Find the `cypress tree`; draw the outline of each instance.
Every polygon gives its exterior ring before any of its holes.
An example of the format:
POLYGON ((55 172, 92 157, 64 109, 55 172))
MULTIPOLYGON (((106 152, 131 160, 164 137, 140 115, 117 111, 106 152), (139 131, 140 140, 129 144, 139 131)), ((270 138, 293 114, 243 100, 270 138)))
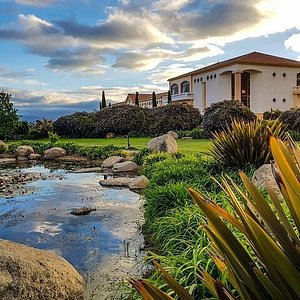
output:
POLYGON ((135 103, 136 106, 139 106, 138 93, 139 92, 136 92, 135 103))
POLYGON ((100 112, 102 108, 101 101, 99 101, 99 110, 100 112))
POLYGON ((171 103, 172 101, 171 92, 172 91, 168 90, 168 103, 171 103))
POLYGON ((102 93, 102 98, 101 107, 103 108, 107 107, 106 102, 105 96, 105 92, 103 90, 102 93))
POLYGON ((156 95, 154 91, 152 94, 152 106, 153 108, 157 107, 156 95))

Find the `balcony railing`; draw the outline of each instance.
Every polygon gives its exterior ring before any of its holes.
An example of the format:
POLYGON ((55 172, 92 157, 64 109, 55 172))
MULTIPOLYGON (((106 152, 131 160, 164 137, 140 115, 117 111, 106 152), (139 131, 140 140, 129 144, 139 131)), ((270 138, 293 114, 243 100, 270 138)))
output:
MULTIPOLYGON (((176 101, 193 100, 194 98, 194 94, 192 93, 183 93, 179 94, 175 94, 170 97, 172 97, 172 101, 176 101)), ((168 100, 167 96, 166 96, 162 98, 163 104, 165 104, 169 101, 168 100)))
POLYGON ((294 87, 293 88, 293 94, 295 95, 299 95, 300 93, 300 86, 296 86, 294 87))

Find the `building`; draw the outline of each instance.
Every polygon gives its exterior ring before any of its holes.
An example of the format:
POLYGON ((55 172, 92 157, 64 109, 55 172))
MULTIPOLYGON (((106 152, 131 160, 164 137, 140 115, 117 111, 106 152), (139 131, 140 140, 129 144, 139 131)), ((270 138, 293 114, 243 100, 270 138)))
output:
MULTIPOLYGON (((152 108, 152 94, 140 94, 139 92, 138 96, 139 104, 140 107, 147 108, 152 108)), ((164 92, 162 93, 157 93, 156 96, 157 106, 162 106, 166 104, 167 104, 167 96, 168 92, 164 92)), ((135 105, 135 100, 136 94, 134 93, 129 93, 126 98, 125 103, 125 104, 130 105, 135 105)))
POLYGON ((239 100, 259 116, 264 112, 277 109, 286 110, 292 107, 300 106, 300 62, 293 60, 266 54, 257 52, 253 52, 244 55, 210 65, 206 67, 169 79, 169 86, 172 96, 172 101, 184 101, 192 104, 202 111, 213 103, 227 99, 232 99, 239 100))

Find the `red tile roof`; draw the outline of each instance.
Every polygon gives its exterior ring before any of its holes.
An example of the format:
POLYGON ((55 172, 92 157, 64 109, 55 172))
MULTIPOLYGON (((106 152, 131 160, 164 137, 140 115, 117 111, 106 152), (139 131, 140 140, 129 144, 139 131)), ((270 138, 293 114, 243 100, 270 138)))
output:
POLYGON ((230 65, 239 64, 259 65, 276 66, 300 68, 300 61, 285 58, 258 52, 253 52, 233 58, 220 62, 216 63, 200 69, 195 70, 191 72, 183 74, 173 78, 168 79, 168 81, 181 78, 187 76, 195 75, 206 72, 225 67, 230 65))
MULTIPOLYGON (((140 94, 139 92, 138 97, 139 102, 148 101, 152 100, 152 93, 150 94, 144 94, 140 94)), ((168 92, 164 92, 160 93, 156 93, 156 97, 157 99, 163 97, 163 96, 167 96, 168 92)), ((130 93, 128 94, 126 99, 131 98, 131 100, 135 101, 136 94, 135 93, 133 94, 134 93, 130 93)))

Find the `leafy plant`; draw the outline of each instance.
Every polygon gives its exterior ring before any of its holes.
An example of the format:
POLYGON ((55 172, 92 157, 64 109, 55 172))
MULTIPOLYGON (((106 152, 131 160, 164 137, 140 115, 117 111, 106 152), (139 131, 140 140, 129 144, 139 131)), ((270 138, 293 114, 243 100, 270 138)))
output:
POLYGON ((282 123, 286 125, 288 130, 298 131, 299 133, 300 129, 300 108, 299 108, 295 107, 297 108, 292 108, 289 110, 283 112, 279 118, 279 119, 282 123))
POLYGON ((258 167, 270 161, 271 157, 267 126, 270 125, 270 129, 274 134, 276 136, 282 137, 284 132, 284 128, 278 120, 269 122, 264 122, 257 120, 249 123, 244 121, 239 121, 234 120, 232 124, 226 128, 221 132, 215 132, 213 135, 211 153, 216 160, 232 167, 242 168, 249 164, 258 167))
POLYGON ((279 118, 281 116, 282 112, 283 111, 281 111, 277 109, 278 110, 272 110, 271 108, 271 111, 267 111, 263 113, 263 119, 266 120, 275 120, 279 118))
MULTIPOLYGON (((300 242, 299 238, 300 222, 300 148, 289 138, 289 145, 290 151, 280 139, 273 136, 270 139, 270 146, 275 162, 273 169, 274 175, 282 193, 284 200, 283 204, 268 184, 267 188, 269 197, 265 198, 243 172, 239 173, 247 192, 246 194, 230 177, 223 178, 221 186, 228 195, 235 212, 230 214, 202 193, 189 189, 190 194, 208 220, 201 224, 212 243, 212 248, 209 252, 217 267, 228 279, 231 285, 226 285, 219 280, 214 278, 204 269, 199 270, 200 277, 213 296, 219 299, 250 299, 300 299, 300 242), (243 238, 237 239, 236 232, 242 234, 243 238), (282 209, 285 203, 287 210, 282 209)), ((175 299, 153 286, 149 281, 130 279, 131 284, 140 292, 144 299, 154 300, 159 299, 175 299)), ((186 290, 173 279, 159 263, 154 264, 170 287, 182 300, 193 299, 186 290)))
POLYGON ((230 126, 233 120, 249 122, 256 119, 256 115, 249 109, 240 102, 235 100, 225 100, 221 102, 214 103, 209 107, 204 110, 204 113, 202 125, 205 132, 207 136, 209 136, 216 131, 219 132, 230 126))
POLYGON ((48 134, 50 141, 52 144, 55 144, 60 138, 58 135, 50 131, 49 130, 48 134))
POLYGON ((133 158, 133 160, 136 164, 141 165, 144 163, 144 158, 151 153, 151 150, 147 148, 143 148, 135 154, 133 158))

